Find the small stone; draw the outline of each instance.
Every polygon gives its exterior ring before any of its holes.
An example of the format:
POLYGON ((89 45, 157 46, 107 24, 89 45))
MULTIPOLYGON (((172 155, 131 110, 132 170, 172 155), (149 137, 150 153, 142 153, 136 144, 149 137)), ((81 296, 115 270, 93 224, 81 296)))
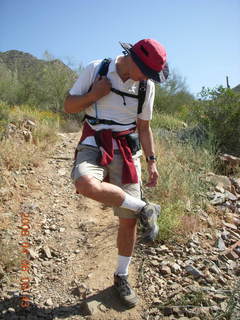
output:
POLYGON ((98 301, 94 300, 90 301, 84 301, 82 304, 82 311, 84 315, 91 315, 96 314, 99 310, 99 305, 102 304, 98 301))
POLYGON ((171 270, 168 266, 164 265, 163 265, 160 270, 160 273, 163 275, 167 275, 171 274, 171 270))
POLYGON ((216 241, 215 246, 215 247, 222 251, 226 249, 225 243, 224 242, 221 236, 220 235, 216 241))
POLYGON ((30 126, 31 127, 35 127, 36 125, 36 123, 31 120, 28 119, 25 124, 26 125, 30 126))
POLYGON ((33 259, 37 259, 39 257, 38 253, 31 248, 28 248, 29 253, 31 258, 33 259))
POLYGON ((54 231, 57 230, 57 226, 55 225, 51 225, 50 228, 50 230, 54 231))
POLYGON ((181 267, 176 263, 174 263, 170 265, 171 271, 176 274, 180 272, 181 271, 181 267))
POLYGON ((44 252, 47 258, 50 258, 48 259, 52 258, 51 252, 48 246, 44 246, 43 249, 44 252))
POLYGON ((153 299, 153 303, 156 304, 161 304, 161 300, 157 297, 154 297, 153 299))
POLYGON ((155 260, 153 260, 149 263, 152 263, 150 264, 156 267, 159 266, 159 262, 155 260))
POLYGON ((215 278, 211 275, 211 273, 207 271, 205 275, 205 278, 208 283, 213 284, 215 282, 215 278))
POLYGON ((237 253, 235 253, 232 249, 231 251, 225 252, 225 256, 231 260, 235 260, 239 259, 239 257, 237 253))
POLYGON ((100 303, 99 308, 102 312, 107 312, 108 309, 102 304, 101 305, 100 303))
POLYGON ((238 229, 236 225, 229 223, 228 223, 224 221, 223 222, 223 223, 226 227, 231 229, 236 230, 238 229))
POLYGON ((66 169, 64 168, 62 168, 58 170, 58 174, 61 176, 67 175, 66 174, 66 169))
POLYGON ((217 302, 221 302, 227 299, 227 297, 223 295, 219 294, 214 294, 213 296, 213 300, 215 300, 217 302))
POLYGON ((188 273, 194 276, 195 278, 204 277, 204 274, 196 268, 190 265, 189 265, 185 267, 185 269, 187 272, 188 273))
POLYGON ((165 253, 169 252, 169 248, 165 245, 161 245, 161 246, 155 249, 157 253, 162 253, 160 254, 165 253))
POLYGON ((221 272, 218 267, 214 264, 215 265, 210 266, 209 269, 212 273, 216 274, 220 274, 221 272))
POLYGON ((227 280, 225 279, 221 276, 218 278, 218 282, 221 284, 226 285, 227 284, 227 280))
POLYGON ((226 198, 230 200, 235 201, 237 200, 237 197, 233 194, 230 192, 226 190, 225 193, 226 198))
POLYGON ((52 299, 50 298, 48 299, 47 299, 45 304, 48 306, 52 306, 53 304, 52 299))

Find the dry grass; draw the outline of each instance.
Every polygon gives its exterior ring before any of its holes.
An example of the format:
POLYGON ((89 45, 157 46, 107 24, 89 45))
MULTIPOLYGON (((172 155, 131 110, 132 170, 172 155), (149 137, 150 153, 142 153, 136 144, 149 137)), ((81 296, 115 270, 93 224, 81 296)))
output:
MULTIPOLYGON (((162 208, 162 213, 159 220, 160 232, 160 240, 166 240, 176 236, 176 230, 181 230, 186 234, 191 233, 193 229, 197 230, 201 227, 197 217, 198 208, 204 207, 206 200, 204 195, 208 187, 205 182, 199 178, 202 174, 213 170, 214 156, 205 149, 188 144, 183 144, 177 141, 173 138, 156 139, 156 148, 158 159, 157 163, 159 174, 159 181, 158 186, 154 189, 149 188, 145 190, 145 196, 152 202, 161 204, 162 208), (191 217, 191 219, 188 218, 188 224, 185 223, 187 217, 191 217)), ((147 167, 145 163, 143 166, 143 182, 147 180, 147 167)))
POLYGON ((30 144, 18 142, 17 141, 13 139, 9 139, 9 140, 2 141, 0 144, 1 152, 0 156, 1 158, 1 162, 4 167, 5 168, 10 171, 14 170, 18 170, 22 168, 22 167, 26 167, 30 164, 34 164, 38 161, 39 155, 37 151, 36 152, 36 147, 30 144))
POLYGON ((21 256, 17 239, 13 241, 11 235, 16 233, 17 226, 15 220, 19 204, 21 203, 24 190, 21 190, 20 185, 25 185, 27 182, 23 173, 27 170, 40 165, 47 152, 51 150, 53 145, 57 139, 57 129, 59 125, 58 117, 51 112, 38 110, 27 106, 18 106, 10 109, 7 105, 1 104, 0 109, 8 108, 8 116, 0 129, 3 134, 0 143, 0 250, 1 254, 0 259, 0 269, 4 270, 5 275, 8 282, 8 272, 15 268, 19 269, 19 264, 21 256), (6 135, 9 122, 14 130, 8 135, 6 135), (33 121, 35 125, 31 126, 26 126, 27 120, 33 121))

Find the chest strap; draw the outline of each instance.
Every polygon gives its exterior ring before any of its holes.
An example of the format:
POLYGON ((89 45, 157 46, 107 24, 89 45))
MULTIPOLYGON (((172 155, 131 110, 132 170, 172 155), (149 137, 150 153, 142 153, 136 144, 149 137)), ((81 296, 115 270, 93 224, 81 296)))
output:
POLYGON ((127 125, 132 125, 132 124, 136 125, 136 121, 133 121, 135 122, 125 124, 116 122, 116 121, 105 119, 100 119, 90 116, 86 114, 85 115, 83 119, 83 122, 86 118, 90 124, 93 125, 101 124, 112 125, 122 125, 126 126, 127 125))

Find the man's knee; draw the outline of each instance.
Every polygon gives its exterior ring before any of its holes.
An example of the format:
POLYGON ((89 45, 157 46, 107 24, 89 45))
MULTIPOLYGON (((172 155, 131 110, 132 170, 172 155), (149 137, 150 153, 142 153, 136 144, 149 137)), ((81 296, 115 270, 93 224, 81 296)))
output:
POLYGON ((96 192, 97 184, 97 180, 90 176, 83 176, 79 178, 78 178, 75 183, 75 186, 78 192, 84 196, 89 197, 96 192))

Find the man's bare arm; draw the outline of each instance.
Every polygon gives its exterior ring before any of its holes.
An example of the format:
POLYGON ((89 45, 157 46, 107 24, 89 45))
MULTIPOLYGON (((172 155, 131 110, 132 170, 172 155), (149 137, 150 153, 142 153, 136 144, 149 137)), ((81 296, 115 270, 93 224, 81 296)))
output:
POLYGON ((137 123, 137 127, 140 141, 144 152, 146 157, 150 156, 155 154, 154 144, 152 132, 150 125, 150 121, 149 121, 138 119, 137 123))
MULTIPOLYGON (((145 156, 147 157, 155 154, 155 150, 154 145, 153 136, 149 121, 138 119, 137 124, 137 126, 140 142, 142 146, 145 156)), ((159 176, 156 164, 156 161, 152 160, 148 160, 148 172, 149 176, 148 183, 145 185, 149 187, 154 187, 157 185, 157 181, 159 176)))
POLYGON ((64 104, 64 111, 68 113, 77 113, 82 111, 89 107, 91 105, 98 100, 109 93, 111 89, 111 82, 105 77, 101 77, 101 79, 98 77, 94 83, 90 91, 87 93, 83 95, 71 95, 69 94, 66 98, 64 104))

